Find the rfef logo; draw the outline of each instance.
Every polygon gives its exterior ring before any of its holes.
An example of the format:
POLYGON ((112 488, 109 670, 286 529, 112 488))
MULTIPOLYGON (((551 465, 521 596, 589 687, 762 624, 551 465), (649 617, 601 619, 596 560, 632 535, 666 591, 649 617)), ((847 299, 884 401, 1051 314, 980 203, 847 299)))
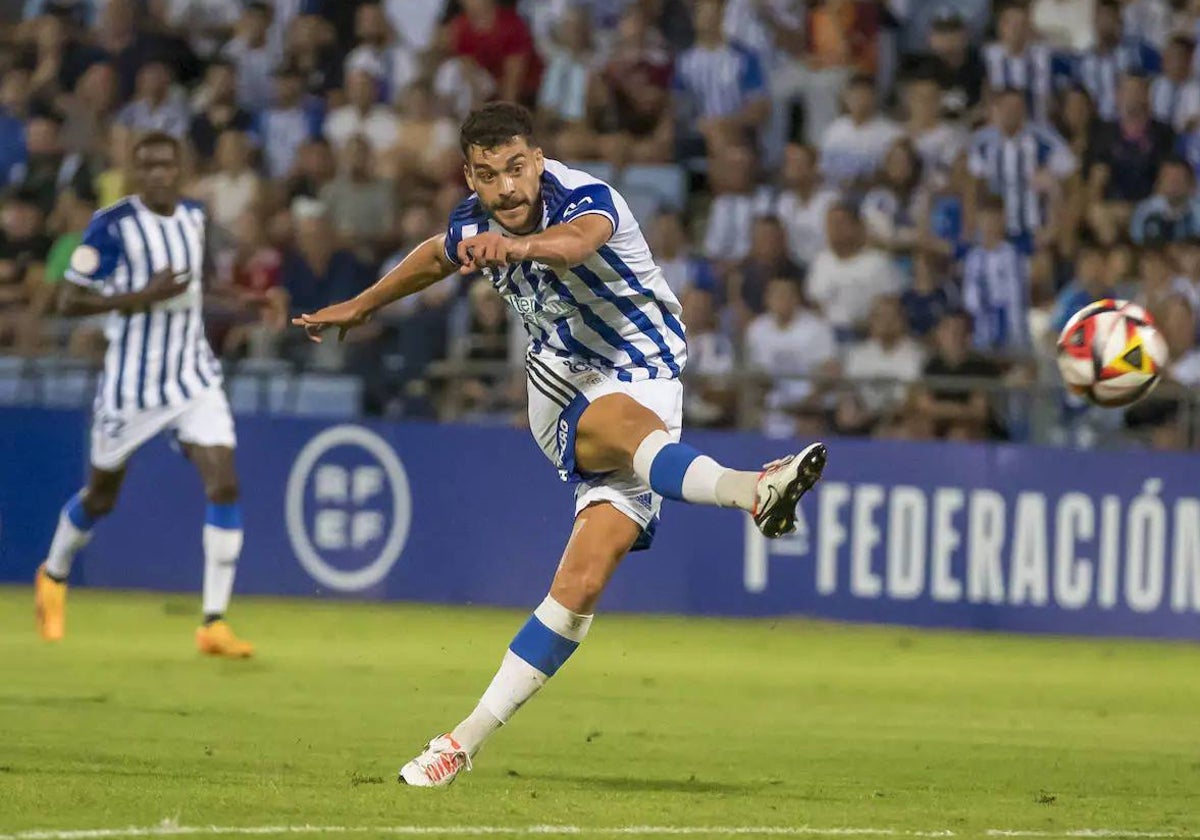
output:
POLYGON ((289 539, 300 563, 317 582, 341 592, 358 592, 382 582, 403 551, 411 523, 411 496, 407 475, 395 451, 383 438, 366 428, 353 425, 341 425, 324 430, 309 441, 299 453, 290 471, 286 492, 286 520, 289 539))

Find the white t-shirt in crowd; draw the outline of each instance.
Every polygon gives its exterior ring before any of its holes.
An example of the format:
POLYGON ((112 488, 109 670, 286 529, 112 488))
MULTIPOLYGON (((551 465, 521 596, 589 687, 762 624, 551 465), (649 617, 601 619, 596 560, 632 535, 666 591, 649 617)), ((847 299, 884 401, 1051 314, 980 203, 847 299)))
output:
POLYGON ((774 316, 767 314, 758 317, 748 326, 745 338, 746 356, 751 366, 773 378, 772 387, 765 398, 767 411, 764 417, 764 431, 770 435, 787 435, 794 426, 794 421, 787 410, 807 397, 812 391, 811 377, 821 365, 837 357, 837 346, 834 330, 826 319, 811 311, 801 310, 787 324, 780 324, 774 316))
POLYGON ((338 151, 355 135, 364 135, 375 152, 381 152, 392 147, 396 141, 399 125, 398 119, 388 106, 375 105, 364 116, 354 105, 346 105, 332 111, 325 120, 324 135, 338 151))
POLYGON ((704 254, 712 260, 742 260, 749 251, 752 224, 756 213, 756 204, 754 194, 720 194, 712 201, 704 242, 704 254))
POLYGON ((754 215, 773 215, 781 221, 787 234, 789 254, 794 261, 802 265, 810 265, 826 244, 826 221, 829 209, 840 199, 836 190, 819 188, 806 200, 793 190, 775 192, 764 186, 757 195, 754 215))
POLYGON ((829 250, 822 250, 811 267, 807 282, 809 298, 820 306, 827 319, 837 328, 849 328, 865 320, 875 299, 880 296, 900 293, 904 287, 903 278, 891 260, 879 250, 865 248, 849 258, 842 259, 829 250))
POLYGON ((901 384, 891 385, 864 385, 857 388, 857 392, 867 410, 874 413, 880 412, 891 404, 903 399, 906 389, 905 385, 916 381, 921 375, 925 360, 924 350, 918 342, 911 338, 905 337, 889 348, 885 348, 879 341, 873 339, 856 344, 847 351, 843 367, 844 374, 849 379, 873 379, 894 380, 901 384))
POLYGON ((405 45, 419 52, 425 52, 432 44, 445 4, 444 0, 383 0, 384 12, 393 29, 405 45))
POLYGON ((849 116, 841 116, 827 128, 821 143, 821 156, 820 167, 828 183, 841 186, 860 178, 873 176, 878 168, 891 144, 904 133, 894 121, 881 116, 876 116, 860 125, 855 124, 849 116))
POLYGON ((1200 386, 1200 349, 1194 348, 1172 363, 1170 367, 1170 377, 1179 384, 1189 387, 1195 387, 1200 386))
POLYGON ((1056 46, 1077 52, 1082 52, 1093 47, 1095 40, 1094 14, 1095 8, 1095 0, 1035 0, 1032 9, 1032 22, 1041 39, 1056 46))

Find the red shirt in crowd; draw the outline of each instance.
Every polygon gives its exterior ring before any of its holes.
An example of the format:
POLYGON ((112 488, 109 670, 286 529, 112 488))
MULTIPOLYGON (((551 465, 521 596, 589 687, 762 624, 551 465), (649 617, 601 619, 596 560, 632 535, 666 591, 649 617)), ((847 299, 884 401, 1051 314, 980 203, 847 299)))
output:
POLYGON ((476 24, 464 13, 458 15, 450 24, 450 47, 457 55, 470 58, 491 75, 498 87, 503 83, 505 62, 512 56, 526 56, 526 69, 520 92, 523 99, 535 100, 542 73, 542 63, 535 49, 532 34, 521 17, 511 8, 497 7, 489 29, 476 28, 476 24))

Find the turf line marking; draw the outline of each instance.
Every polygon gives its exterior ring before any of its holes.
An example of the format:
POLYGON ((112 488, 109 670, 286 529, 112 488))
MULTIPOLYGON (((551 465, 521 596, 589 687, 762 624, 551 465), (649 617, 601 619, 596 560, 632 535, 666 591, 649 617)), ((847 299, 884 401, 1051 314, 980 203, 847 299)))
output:
POLYGON ((120 838, 199 836, 263 836, 333 834, 466 837, 479 836, 693 836, 803 836, 943 838, 981 836, 996 838, 1053 838, 1057 840, 1085 840, 1089 838, 1128 838, 1132 840, 1200 840, 1200 832, 1128 831, 1109 829, 1083 829, 1054 831, 990 829, 985 831, 907 830, 880 828, 785 826, 641 826, 587 827, 567 825, 534 825, 522 827, 489 826, 350 826, 290 825, 238 826, 185 826, 166 822, 156 826, 96 829, 32 830, 0 834, 0 840, 116 840, 120 838))

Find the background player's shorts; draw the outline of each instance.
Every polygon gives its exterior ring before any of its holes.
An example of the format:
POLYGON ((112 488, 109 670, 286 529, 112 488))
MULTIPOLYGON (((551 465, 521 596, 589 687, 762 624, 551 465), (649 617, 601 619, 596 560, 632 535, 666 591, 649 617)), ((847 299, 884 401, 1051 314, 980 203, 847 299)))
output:
POLYGON ((236 438, 232 415, 223 389, 219 386, 203 390, 185 403, 138 411, 108 412, 98 408, 93 420, 90 458, 92 466, 102 470, 113 471, 120 469, 134 452, 156 435, 166 430, 173 430, 180 442, 204 447, 215 446, 236 447, 236 438))
POLYGON ((624 393, 662 418, 672 439, 679 440, 681 432, 683 389, 678 379, 654 379, 624 382, 614 374, 577 359, 568 359, 544 353, 529 353, 526 361, 531 431, 543 452, 555 465, 564 481, 576 482, 575 514, 595 503, 608 502, 635 521, 644 530, 633 550, 648 548, 657 525, 662 499, 630 470, 596 475, 579 472, 574 462, 574 446, 578 422, 586 407, 598 398, 613 393, 624 393))

